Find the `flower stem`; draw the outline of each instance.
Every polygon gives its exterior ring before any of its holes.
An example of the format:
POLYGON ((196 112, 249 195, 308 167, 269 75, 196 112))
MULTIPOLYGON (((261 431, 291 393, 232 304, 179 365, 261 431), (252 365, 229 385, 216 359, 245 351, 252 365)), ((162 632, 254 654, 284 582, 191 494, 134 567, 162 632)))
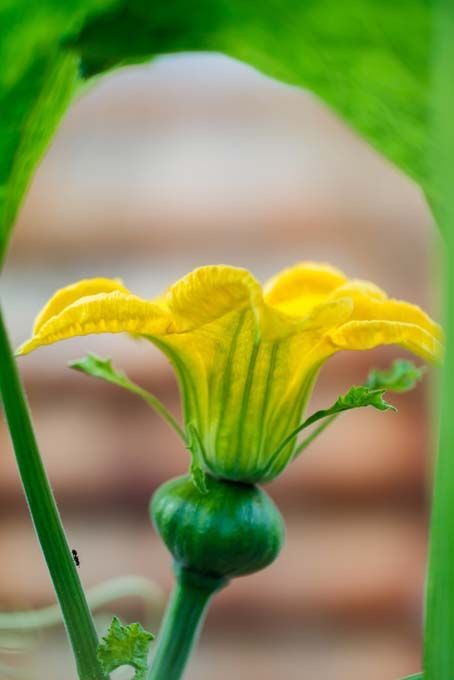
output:
POLYGON ((147 680, 179 680, 182 676, 194 646, 200 634, 201 629, 209 603, 213 594, 228 582, 225 578, 202 575, 177 566, 175 568, 177 582, 168 604, 159 636, 157 650, 147 680))
POLYGON ((67 631, 73 650, 80 680, 107 680, 102 672, 96 657, 97 639, 95 628, 73 559, 66 538, 54 497, 44 469, 34 434, 29 410, 17 370, 0 309, 0 392, 6 419, 8 424, 23 487, 32 519, 62 611, 67 631))

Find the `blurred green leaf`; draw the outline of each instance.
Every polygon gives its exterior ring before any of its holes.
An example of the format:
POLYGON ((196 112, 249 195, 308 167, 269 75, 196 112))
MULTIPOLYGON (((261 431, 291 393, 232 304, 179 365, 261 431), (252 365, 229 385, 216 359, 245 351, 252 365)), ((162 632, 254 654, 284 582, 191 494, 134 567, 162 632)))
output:
POLYGON ((3 260, 12 227, 19 207, 35 168, 71 99, 75 91, 78 78, 79 58, 75 52, 63 47, 63 43, 71 36, 76 34, 89 15, 113 5, 113 0, 81 0, 66 2, 55 0, 41 0, 35 3, 24 0, 0 0, 0 105, 1 115, 0 138, 0 264, 3 260))
POLYGON ((150 2, 146 0, 75 0, 63 3, 53 0, 31 3, 26 0, 0 0, 0 58, 3 66, 0 76, 0 105, 3 117, 0 138, 0 261, 5 250, 10 230, 31 175, 76 88, 79 72, 88 77, 125 64, 145 61, 158 54, 188 50, 209 50, 222 52, 251 64, 270 76, 312 90, 344 118, 377 149, 418 181, 430 193, 427 166, 431 40, 432 0, 324 0, 270 0, 265 3, 236 0, 201 0, 195 4, 189 0, 150 2))
POLYGON ((235 0, 200 0, 196 5, 188 0, 154 3, 143 0, 122 0, 114 9, 87 22, 74 43, 81 53, 88 73, 100 72, 114 65, 141 61, 153 54, 185 50, 212 50, 225 53, 249 63, 273 77, 311 90, 323 99, 383 154, 423 184, 427 182, 427 164, 432 11, 431 0, 306 0, 270 0, 266 2, 235 0))
POLYGON ((104 672, 108 674, 120 667, 126 665, 132 666, 136 671, 132 680, 145 680, 147 669, 147 662, 150 644, 155 637, 143 628, 140 623, 133 623, 125 626, 121 624, 118 618, 114 617, 106 635, 98 646, 98 650, 97 655, 104 672))

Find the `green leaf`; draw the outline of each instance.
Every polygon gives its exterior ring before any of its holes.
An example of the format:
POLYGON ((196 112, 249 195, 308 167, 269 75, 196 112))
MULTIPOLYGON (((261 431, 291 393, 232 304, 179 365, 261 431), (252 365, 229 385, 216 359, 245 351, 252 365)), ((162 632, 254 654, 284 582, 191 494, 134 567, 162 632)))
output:
POLYGON ((224 53, 249 63, 272 77, 312 90, 335 110, 378 150, 424 185, 428 183, 427 151, 429 147, 430 75, 433 2, 429 0, 343 0, 270 0, 266 2, 235 0, 200 0, 196 7, 188 0, 177 0, 171 3, 150 3, 146 0, 124 0, 111 10, 87 21, 73 44, 81 53, 87 73, 97 73, 113 66, 142 61, 154 54, 186 50, 211 50, 224 53))
POLYGON ((426 370, 424 366, 418 367, 409 360, 399 359, 394 361, 391 367, 386 370, 381 370, 375 369, 370 372, 366 381, 366 386, 370 389, 376 389, 383 388, 387 390, 400 393, 412 390, 422 378, 426 370))
POLYGON ((196 6, 189 0, 151 3, 147 0, 77 0, 65 3, 52 0, 31 3, 26 0, 4 0, 0 10, 0 60, 3 66, 0 78, 0 108, 2 112, 2 131, 0 135, 0 262, 18 208, 33 171, 76 88, 80 74, 86 78, 126 64, 142 62, 164 53, 197 50, 221 52, 246 62, 275 78, 310 90, 320 97, 380 152, 419 182, 432 197, 436 194, 428 168, 428 150, 434 144, 429 131, 433 9, 434 0, 343 0, 271 0, 265 3, 239 0, 200 0, 196 6))
POLYGON ((135 383, 129 379, 125 373, 114 368, 111 359, 104 359, 94 354, 90 353, 83 358, 69 362, 69 367, 91 376, 98 378, 118 386, 140 397, 164 419, 175 431, 186 445, 186 436, 184 432, 173 416, 157 397, 135 383))
POLYGON ((18 209, 32 176, 34 170, 74 92, 77 78, 77 60, 73 56, 60 56, 45 64, 36 63, 31 67, 28 78, 35 78, 26 94, 16 97, 15 87, 9 94, 12 99, 7 98, 2 107, 7 107, 0 134, 0 153, 2 153, 0 164, 0 263, 7 242, 10 229, 15 219, 18 209), (24 107, 26 96, 30 102, 30 108, 24 107), (17 107, 22 108, 17 116, 17 107), (7 120, 14 115, 14 120, 7 120))
POLYGON ((132 666, 136 670, 133 680, 145 680, 147 669, 147 662, 150 644, 154 637, 154 635, 144 629, 140 623, 134 623, 124 626, 117 617, 113 617, 112 622, 106 635, 98 646, 97 655, 99 661, 105 673, 110 673, 121 666, 126 665, 132 666))
POLYGON ((80 59, 76 52, 63 47, 64 41, 76 35, 84 21, 92 14, 112 6, 115 0, 78 0, 74 2, 59 2, 55 0, 43 0, 31 3, 27 0, 2 0, 0 7, 0 98, 1 121, 0 134, 0 266, 4 256, 15 217, 34 170, 71 99, 77 89, 80 59))

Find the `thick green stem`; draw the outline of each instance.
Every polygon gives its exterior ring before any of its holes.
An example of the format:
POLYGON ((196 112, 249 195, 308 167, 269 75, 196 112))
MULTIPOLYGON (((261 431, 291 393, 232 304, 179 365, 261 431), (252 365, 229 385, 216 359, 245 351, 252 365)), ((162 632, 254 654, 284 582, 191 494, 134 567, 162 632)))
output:
POLYGON ((175 566, 177 582, 169 602, 158 639, 158 647, 147 680, 179 680, 182 676, 194 646, 199 636, 209 602, 213 594, 227 583, 226 578, 207 577, 175 566))
POLYGON ((433 92, 432 175, 434 190, 431 198, 444 238, 444 245, 446 249, 444 291, 444 322, 447 338, 447 348, 442 380, 440 407, 441 411, 440 440, 435 472, 430 539, 429 565, 427 583, 424 649, 424 680, 451 680, 454 676, 454 515, 453 510, 454 488, 454 420, 453 416, 454 398, 454 193, 454 89, 452 85, 454 66, 454 6, 451 0, 439 0, 436 4, 437 11, 434 36, 434 83, 433 92))
POLYGON ((442 381, 441 398, 441 422, 440 439, 435 471, 430 536, 430 544, 426 596, 424 651, 424 680, 452 680, 454 667, 454 516, 453 512, 454 482, 453 450, 454 442, 454 420, 452 414, 454 399, 454 253, 449 257, 445 287, 445 325, 447 333, 447 352, 442 381))
POLYGON ((0 309, 0 392, 22 482, 33 523, 43 552, 64 618, 65 624, 75 657, 80 680, 107 680, 102 672, 96 657, 97 637, 93 622, 74 562, 69 548, 53 494, 43 466, 36 441, 24 392, 22 388, 0 309))

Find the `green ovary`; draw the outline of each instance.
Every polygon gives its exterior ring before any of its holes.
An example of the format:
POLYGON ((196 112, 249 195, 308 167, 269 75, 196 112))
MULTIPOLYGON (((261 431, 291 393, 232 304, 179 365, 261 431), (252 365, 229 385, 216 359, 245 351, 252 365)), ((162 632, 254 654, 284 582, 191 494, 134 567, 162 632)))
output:
POLYGON ((207 493, 201 493, 194 485, 189 477, 185 476, 168 481, 155 492, 151 505, 151 515, 156 528, 179 566, 199 574, 228 579, 259 571, 273 562, 281 550, 285 535, 285 526, 279 511, 264 490, 251 485, 236 484, 207 477, 207 493))

